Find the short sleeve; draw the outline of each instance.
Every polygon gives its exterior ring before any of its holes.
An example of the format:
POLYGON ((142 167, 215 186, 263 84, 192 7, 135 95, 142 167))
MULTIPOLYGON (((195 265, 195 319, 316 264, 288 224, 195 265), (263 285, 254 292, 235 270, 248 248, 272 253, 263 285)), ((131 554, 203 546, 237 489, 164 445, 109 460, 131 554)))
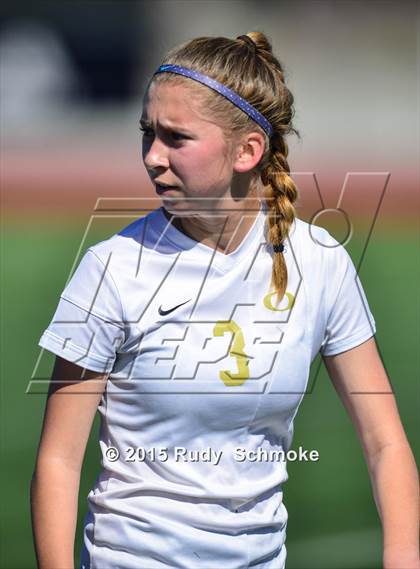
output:
POLYGON ((90 249, 85 254, 69 282, 62 293, 55 313, 49 325, 40 338, 39 345, 57 355, 80 366, 97 372, 106 373, 112 370, 119 348, 125 340, 123 310, 117 287, 104 262, 90 249))
POLYGON ((325 356, 334 355, 346 351, 359 345, 367 340, 376 333, 376 326, 374 318, 370 310, 366 296, 351 257, 343 246, 336 242, 337 246, 331 248, 327 253, 328 258, 326 312, 326 324, 324 338, 321 346, 320 353, 325 356))

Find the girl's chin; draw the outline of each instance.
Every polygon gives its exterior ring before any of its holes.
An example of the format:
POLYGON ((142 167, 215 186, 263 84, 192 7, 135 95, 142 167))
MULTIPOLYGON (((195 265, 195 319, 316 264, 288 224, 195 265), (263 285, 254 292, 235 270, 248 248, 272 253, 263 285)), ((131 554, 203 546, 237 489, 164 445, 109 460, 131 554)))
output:
POLYGON ((172 214, 175 213, 178 215, 183 213, 188 214, 188 212, 191 208, 187 201, 181 197, 177 198, 173 198, 166 196, 160 196, 162 204, 164 208, 167 212, 172 214))
POLYGON ((192 200, 187 197, 179 191, 174 190, 170 190, 159 196, 163 203, 169 207, 183 207, 188 208, 189 204, 193 204, 192 200))
POLYGON ((183 215, 187 216, 202 211, 212 210, 212 206, 213 204, 204 198, 196 197, 189 197, 179 191, 174 190, 172 196, 169 192, 159 196, 164 207, 169 213, 175 213, 182 216, 183 215))

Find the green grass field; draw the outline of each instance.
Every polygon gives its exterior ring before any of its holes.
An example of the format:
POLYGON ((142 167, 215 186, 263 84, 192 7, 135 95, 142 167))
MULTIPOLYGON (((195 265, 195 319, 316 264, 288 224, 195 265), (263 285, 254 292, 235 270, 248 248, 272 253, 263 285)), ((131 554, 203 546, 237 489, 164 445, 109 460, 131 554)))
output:
MULTIPOLYGON (((29 488, 42 423, 45 395, 27 394, 26 390, 40 352, 37 342, 52 316, 78 250, 85 227, 83 220, 65 223, 52 219, 43 224, 27 220, 19 225, 8 221, 4 230, 2 285, 2 405, 1 422, 3 507, 1 565, 5 569, 28 569, 36 567, 30 523, 29 488)), ((289 480, 285 486, 285 503, 289 513, 287 539, 288 569, 381 568, 381 537, 380 526, 361 449, 350 422, 323 368, 316 374, 319 360, 315 359, 311 380, 317 375, 314 390, 305 397, 295 422, 294 446, 319 450, 320 460, 316 463, 290 463, 289 480)), ((377 325, 377 340, 384 363, 392 382, 404 425, 416 457, 419 449, 418 424, 419 330, 418 261, 416 228, 402 226, 398 232, 374 231, 360 275, 377 325)), ((81 523, 86 509, 86 496, 99 470, 99 449, 96 445, 98 422, 97 417, 87 451, 80 490, 77 557, 80 549, 81 523)), ((131 220, 115 219, 96 224, 89 235, 89 244, 102 239, 131 220)), ((355 237, 348 250, 352 253, 362 247, 355 237)), ((52 364, 52 357, 41 366, 47 371, 52 364)))

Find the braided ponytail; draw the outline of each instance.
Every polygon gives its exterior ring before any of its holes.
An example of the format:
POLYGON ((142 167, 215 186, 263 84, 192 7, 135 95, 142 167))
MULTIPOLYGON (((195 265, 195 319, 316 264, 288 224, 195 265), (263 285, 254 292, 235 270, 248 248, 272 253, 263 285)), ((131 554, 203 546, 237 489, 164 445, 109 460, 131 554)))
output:
POLYGON ((287 268, 283 253, 284 247, 291 227, 296 215, 294 204, 298 198, 298 192, 295 184, 290 174, 290 169, 287 159, 289 149, 284 136, 293 132, 299 137, 299 133, 292 125, 294 97, 285 84, 284 72, 283 67, 279 61, 273 54, 271 45, 266 36, 260 32, 251 32, 248 36, 255 43, 258 55, 262 58, 271 70, 276 81, 277 93, 277 105, 271 107, 265 114, 274 128, 274 134, 270 142, 270 148, 260 164, 261 181, 264 187, 264 196, 268 209, 268 239, 273 247, 273 264, 271 284, 277 294, 277 303, 281 300, 285 294, 288 280, 287 268))
POLYGON ((290 229, 296 215, 294 204, 298 197, 297 189, 290 175, 290 169, 287 161, 288 149, 287 144, 283 137, 277 149, 273 148, 270 154, 268 163, 261 172, 261 179, 264 186, 264 195, 268 208, 267 218, 268 222, 268 240, 273 246, 273 265, 271 285, 277 293, 277 303, 282 299, 286 291, 288 276, 283 251, 274 252, 278 245, 284 245, 290 229))

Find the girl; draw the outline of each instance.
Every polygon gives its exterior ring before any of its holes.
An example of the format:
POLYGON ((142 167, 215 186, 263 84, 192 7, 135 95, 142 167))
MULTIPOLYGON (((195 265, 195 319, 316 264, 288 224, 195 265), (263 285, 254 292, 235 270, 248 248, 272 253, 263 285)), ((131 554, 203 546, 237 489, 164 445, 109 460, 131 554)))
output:
POLYGON ((283 503, 283 484, 287 478, 285 455, 292 442, 293 421, 306 388, 311 362, 320 351, 330 376, 353 421, 364 450, 383 527, 385 569, 418 569, 418 483, 415 465, 375 343, 375 323, 349 255, 325 230, 295 218, 296 187, 288 172, 286 135, 293 132, 293 96, 285 84, 282 67, 264 34, 256 32, 235 39, 199 37, 171 51, 151 79, 144 100, 142 118, 144 164, 163 205, 87 251, 61 297, 56 313, 39 344, 57 355, 31 491, 34 539, 40 569, 72 568, 80 470, 95 410, 101 413, 100 443, 104 465, 89 495, 80 569, 228 568, 285 568, 287 512, 283 503), (362 397, 351 394, 362 390, 380 394, 362 397))

